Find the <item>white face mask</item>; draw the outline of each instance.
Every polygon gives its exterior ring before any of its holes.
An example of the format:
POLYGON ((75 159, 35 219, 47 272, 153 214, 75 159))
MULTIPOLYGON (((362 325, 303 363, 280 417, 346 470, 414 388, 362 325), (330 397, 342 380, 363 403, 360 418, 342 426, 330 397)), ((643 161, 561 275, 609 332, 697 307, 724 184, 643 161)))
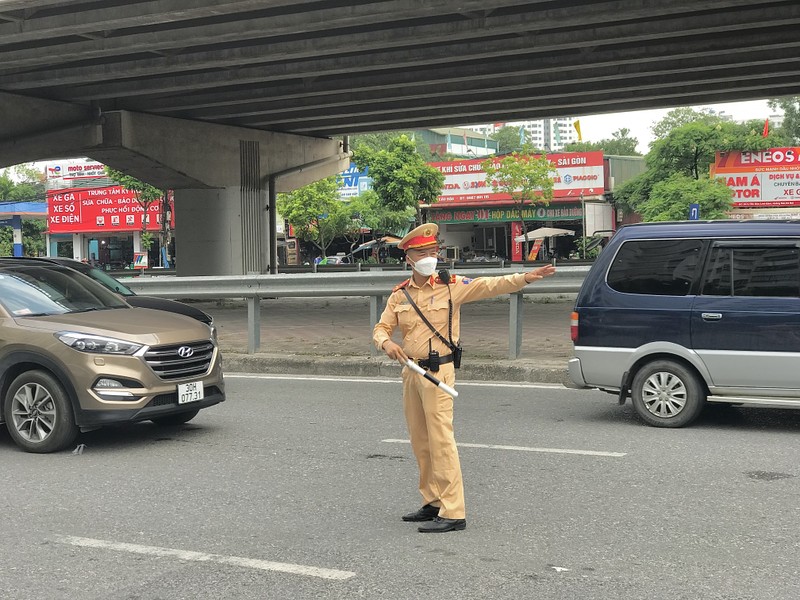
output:
POLYGON ((438 264, 438 259, 435 257, 425 257, 414 263, 412 263, 412 268, 421 275, 427 277, 433 275, 438 264))

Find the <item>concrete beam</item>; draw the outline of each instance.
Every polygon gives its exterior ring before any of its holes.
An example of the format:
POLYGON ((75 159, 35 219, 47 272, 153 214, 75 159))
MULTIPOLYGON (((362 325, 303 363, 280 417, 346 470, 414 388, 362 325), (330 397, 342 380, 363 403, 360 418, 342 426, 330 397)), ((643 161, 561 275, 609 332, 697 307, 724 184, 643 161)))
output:
POLYGON ((80 148, 95 146, 102 137, 100 124, 97 111, 86 106, 28 97, 0 92, 0 167, 18 164, 46 158, 56 158, 80 155, 80 148))
MULTIPOLYGON (((133 31, 128 35, 124 30, 112 38, 69 42, 59 45, 59 56, 62 61, 90 61, 112 55, 118 57, 151 53, 169 55, 175 51, 189 47, 206 45, 211 37, 215 44, 232 43, 240 44, 248 39, 259 40, 264 38, 265 34, 271 37, 296 35, 299 31, 305 34, 333 29, 357 29, 374 25, 379 22, 394 23, 409 18, 408 0, 390 0, 384 2, 361 5, 355 11, 351 4, 319 9, 311 14, 305 12, 254 17, 248 20, 248 28, 243 30, 241 23, 235 21, 219 23, 213 26, 193 24, 204 21, 191 21, 166 36, 161 32, 133 31)), ((27 50, 4 53, 5 65, 13 65, 15 69, 52 65, 50 52, 44 51, 34 56, 27 50)), ((416 6, 414 13, 416 19, 424 19, 439 16, 450 4, 448 0, 429 0, 416 6)), ((550 0, 493 0, 494 8, 543 3, 550 0)), ((463 0, 460 4, 461 13, 485 8, 485 0, 463 0)), ((0 72, 10 67, 0 66, 0 72)))
MULTIPOLYGON (((103 144, 87 155, 159 187, 175 189, 224 188, 240 185, 240 142, 244 140, 257 142, 261 149, 260 171, 266 179, 270 174, 328 158, 332 160, 340 154, 340 141, 331 139, 308 137, 239 128, 124 111, 104 113, 103 144)), ((331 168, 316 171, 325 172, 327 176, 337 172, 331 168)))
MULTIPOLYGON (((98 65, 39 70, 6 76, 4 86, 11 90, 31 90, 48 85, 81 86, 75 90, 64 89, 59 92, 65 98, 73 99, 125 97, 237 83, 260 82, 287 78, 329 76, 336 73, 351 74, 359 70, 412 68, 417 72, 422 66, 452 63, 455 57, 467 55, 472 61, 502 56, 517 56, 522 52, 544 55, 551 52, 628 44, 652 45, 653 40, 674 38, 676 30, 681 32, 681 43, 700 52, 714 43, 706 37, 716 34, 780 26, 784 28, 800 23, 800 5, 774 15, 759 9, 739 10, 736 16, 716 13, 673 16, 639 24, 633 29, 628 22, 602 22, 614 16, 605 2, 575 15, 568 9, 564 9, 472 20, 452 23, 390 29, 382 35, 352 33, 258 45, 243 52, 238 48, 182 54, 176 57, 124 61, 127 81, 112 81, 119 70, 119 61, 98 65), (582 21, 592 26, 592 36, 580 29, 564 31, 556 29, 567 19, 574 28, 582 21), (486 40, 476 45, 476 38, 506 36, 503 40, 486 40), (273 58, 264 66, 264 56, 273 58), (174 73, 168 80, 162 76, 166 73, 174 73), (425 46, 435 43, 439 48, 425 46), (307 60, 319 56, 325 59, 307 60)), ((697 11, 698 2, 668 3, 670 13, 682 4, 697 11)))

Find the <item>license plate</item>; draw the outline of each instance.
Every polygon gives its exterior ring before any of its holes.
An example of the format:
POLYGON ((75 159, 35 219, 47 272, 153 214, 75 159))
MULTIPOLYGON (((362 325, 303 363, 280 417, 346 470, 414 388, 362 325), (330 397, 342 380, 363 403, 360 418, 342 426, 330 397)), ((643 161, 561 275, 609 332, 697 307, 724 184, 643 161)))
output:
POLYGON ((202 382, 189 382, 191 383, 178 384, 177 388, 178 398, 178 404, 184 404, 202 400, 204 397, 204 390, 202 382))

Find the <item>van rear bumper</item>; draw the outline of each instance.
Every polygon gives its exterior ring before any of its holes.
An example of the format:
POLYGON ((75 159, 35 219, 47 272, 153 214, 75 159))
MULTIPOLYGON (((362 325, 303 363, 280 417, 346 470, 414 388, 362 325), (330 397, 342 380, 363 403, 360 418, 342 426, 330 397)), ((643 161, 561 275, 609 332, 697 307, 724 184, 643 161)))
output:
POLYGON ((576 387, 583 388, 588 387, 583 376, 580 359, 575 357, 568 360, 568 373, 571 380, 576 387))

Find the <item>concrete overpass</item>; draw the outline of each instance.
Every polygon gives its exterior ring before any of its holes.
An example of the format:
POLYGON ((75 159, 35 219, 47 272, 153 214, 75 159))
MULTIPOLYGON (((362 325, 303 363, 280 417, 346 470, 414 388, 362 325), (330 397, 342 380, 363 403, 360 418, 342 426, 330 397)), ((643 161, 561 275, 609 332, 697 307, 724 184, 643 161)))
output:
POLYGON ((359 132, 609 112, 800 94, 800 35, 800 4, 795 0, 634 0, 624 1, 548 0, 397 0, 348 2, 300 0, 107 0, 5 0, 0 3, 0 166, 56 156, 86 155, 176 192, 180 252, 182 274, 264 272, 275 263, 271 195, 343 169, 348 161, 339 137, 359 132))

